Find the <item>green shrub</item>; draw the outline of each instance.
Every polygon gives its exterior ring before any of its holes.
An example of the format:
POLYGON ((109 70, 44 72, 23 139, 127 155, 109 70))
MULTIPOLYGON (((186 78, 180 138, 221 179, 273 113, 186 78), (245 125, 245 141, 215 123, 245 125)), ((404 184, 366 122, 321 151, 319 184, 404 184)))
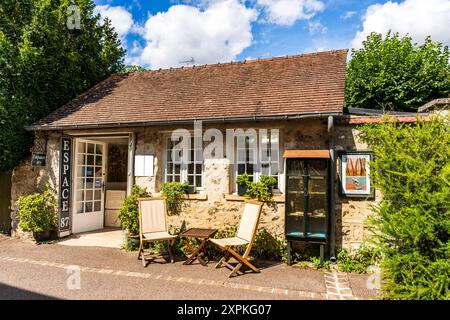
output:
POLYGON ((266 186, 270 188, 273 188, 277 183, 277 179, 275 177, 271 176, 261 175, 259 179, 259 183, 260 182, 266 186))
POLYGON ((162 194, 166 199, 167 207, 170 214, 175 214, 179 212, 181 204, 183 200, 183 196, 187 193, 188 183, 172 182, 167 182, 163 184, 162 190, 162 194))
POLYGON ((123 249, 127 251, 136 251, 139 249, 140 241, 139 237, 127 235, 124 242, 122 246, 123 249))
POLYGON ((316 269, 322 269, 322 268, 326 270, 330 270, 331 265, 329 260, 324 260, 323 263, 321 261, 319 257, 313 256, 314 257, 310 257, 310 261, 311 261, 316 269))
POLYGON ((30 231, 34 233, 39 233, 49 231, 57 227, 57 203, 55 195, 56 191, 47 185, 43 193, 36 193, 25 196, 19 197, 16 203, 18 207, 18 214, 20 219, 19 226, 23 231, 30 231))
POLYGON ((392 299, 450 299, 450 186, 448 182, 450 155, 450 132, 449 119, 433 116, 427 122, 421 121, 411 124, 404 124, 393 122, 387 122, 377 125, 367 125, 362 127, 361 137, 374 151, 374 158, 372 162, 371 177, 383 195, 381 203, 374 207, 374 216, 369 220, 374 229, 374 240, 383 257, 381 264, 382 280, 382 291, 385 298, 392 299))
POLYGON ((245 174, 238 175, 236 179, 236 184, 240 186, 245 186, 249 184, 250 183, 249 176, 247 173, 243 173, 245 174))
POLYGON ((337 261, 339 269, 344 272, 362 273, 366 273, 369 266, 375 265, 379 262, 380 258, 380 252, 377 248, 363 244, 357 249, 349 252, 348 250, 344 249, 338 253, 337 257, 337 261))
POLYGON ((286 244, 285 240, 279 237, 274 236, 264 229, 260 229, 256 235, 254 243, 252 249, 251 255, 256 258, 274 261, 286 261, 286 244))
POLYGON ((123 229, 128 231, 129 235, 135 235, 139 234, 139 217, 138 198, 148 197, 151 195, 147 192, 146 188, 142 188, 134 184, 131 191, 131 195, 125 198, 122 206, 119 212, 118 216, 121 222, 123 229))
POLYGON ((274 177, 272 177, 261 175, 259 182, 249 182, 247 185, 246 195, 250 197, 261 201, 272 202, 272 189, 275 185, 277 181, 274 177))

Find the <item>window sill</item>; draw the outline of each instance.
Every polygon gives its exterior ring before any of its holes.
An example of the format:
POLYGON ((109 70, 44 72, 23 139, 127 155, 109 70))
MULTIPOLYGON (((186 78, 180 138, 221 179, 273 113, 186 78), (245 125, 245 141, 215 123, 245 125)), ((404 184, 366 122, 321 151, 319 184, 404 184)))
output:
POLYGON ((185 194, 187 195, 183 195, 182 199, 187 200, 199 200, 203 201, 207 200, 207 194, 185 194))
MULTIPOLYGON (((245 196, 241 196, 233 194, 228 194, 230 195, 225 195, 225 200, 228 201, 240 201, 242 202, 248 199, 252 199, 249 197, 245 196)), ((273 201, 276 203, 283 203, 285 202, 285 198, 284 195, 277 195, 273 196, 273 201)))
MULTIPOLYGON (((204 201, 208 199, 207 194, 184 194, 186 195, 182 195, 181 198, 183 200, 193 200, 204 201)), ((163 195, 159 193, 154 195, 156 197, 163 197, 163 195)))

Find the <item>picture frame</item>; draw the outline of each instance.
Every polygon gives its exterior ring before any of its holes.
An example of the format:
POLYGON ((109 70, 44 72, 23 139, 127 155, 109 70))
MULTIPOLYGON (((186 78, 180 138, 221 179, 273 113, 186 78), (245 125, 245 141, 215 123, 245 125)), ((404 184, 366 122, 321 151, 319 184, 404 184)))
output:
POLYGON ((373 158, 373 152, 370 150, 361 150, 359 151, 342 151, 338 153, 339 161, 338 163, 339 167, 339 180, 340 184, 339 191, 340 196, 344 197, 363 198, 375 198, 375 191, 370 174, 370 162, 373 158))

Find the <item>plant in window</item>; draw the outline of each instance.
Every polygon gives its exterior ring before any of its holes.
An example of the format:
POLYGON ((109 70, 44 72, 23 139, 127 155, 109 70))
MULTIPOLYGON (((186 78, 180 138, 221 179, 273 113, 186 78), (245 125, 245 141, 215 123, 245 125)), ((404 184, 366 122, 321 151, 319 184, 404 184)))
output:
POLYGON ((238 187, 238 195, 242 196, 246 194, 248 187, 248 186, 250 183, 249 175, 246 173, 239 175, 236 179, 236 183, 238 187))
POLYGON ((275 177, 271 176, 261 175, 259 179, 259 181, 268 187, 270 192, 272 193, 273 188, 277 185, 277 180, 275 177))
POLYGON ((275 186, 277 182, 276 178, 268 176, 260 175, 260 181, 255 183, 256 182, 249 182, 247 186, 246 194, 252 198, 262 201, 272 202, 272 190, 274 186, 275 186))
POLYGON ((18 207, 18 214, 20 219, 19 226, 23 231, 31 231, 37 242, 48 240, 52 229, 56 228, 57 224, 57 211, 56 190, 52 189, 48 184, 43 193, 35 193, 25 196, 19 197, 16 203, 18 207))
POLYGON ((175 214, 179 212, 182 201, 183 196, 187 193, 189 187, 187 183, 173 182, 167 182, 163 184, 162 190, 162 194, 166 199, 167 206, 168 210, 171 214, 175 214))
POLYGON ((131 195, 125 198, 122 206, 119 212, 118 216, 121 221, 122 227, 123 229, 127 230, 130 236, 135 236, 139 234, 139 219, 138 198, 149 197, 150 195, 146 188, 142 188, 134 184, 131 191, 131 195))

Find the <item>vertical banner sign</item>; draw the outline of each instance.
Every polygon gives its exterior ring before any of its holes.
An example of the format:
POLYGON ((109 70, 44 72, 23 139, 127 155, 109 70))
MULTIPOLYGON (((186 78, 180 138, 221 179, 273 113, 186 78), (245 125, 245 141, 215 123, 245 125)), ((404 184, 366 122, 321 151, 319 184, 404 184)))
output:
POLYGON ((59 233, 70 231, 70 208, 71 190, 72 150, 72 138, 63 136, 61 139, 60 162, 60 172, 59 195, 59 233))

